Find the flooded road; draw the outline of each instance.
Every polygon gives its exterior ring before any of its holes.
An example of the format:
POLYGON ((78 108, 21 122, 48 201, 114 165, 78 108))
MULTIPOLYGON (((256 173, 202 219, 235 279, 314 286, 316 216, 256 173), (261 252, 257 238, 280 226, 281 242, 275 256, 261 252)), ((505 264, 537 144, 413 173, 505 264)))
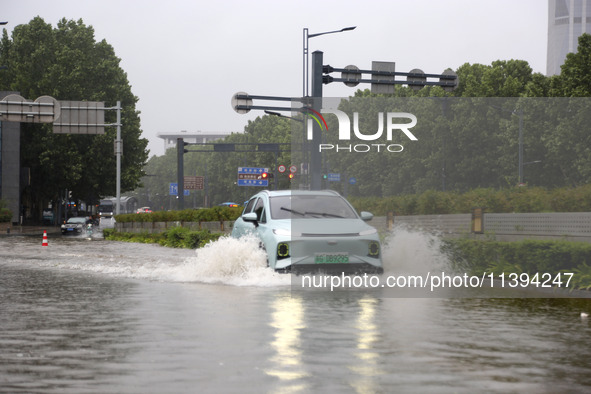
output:
MULTIPOLYGON (((52 235, 48 247, 41 247, 41 238, 17 236, 0 238, 0 393, 139 393, 246 392, 258 393, 337 392, 366 393, 385 392, 420 393, 527 392, 589 392, 591 388, 591 326, 580 312, 591 313, 590 299, 384 298, 365 292, 292 292, 289 275, 274 274, 265 268, 265 259, 252 240, 223 239, 200 251, 170 249, 152 245, 108 242, 101 239, 69 238, 52 235)), ((419 234, 399 234, 400 241, 391 242, 387 264, 429 264, 442 259, 428 238, 419 234)))

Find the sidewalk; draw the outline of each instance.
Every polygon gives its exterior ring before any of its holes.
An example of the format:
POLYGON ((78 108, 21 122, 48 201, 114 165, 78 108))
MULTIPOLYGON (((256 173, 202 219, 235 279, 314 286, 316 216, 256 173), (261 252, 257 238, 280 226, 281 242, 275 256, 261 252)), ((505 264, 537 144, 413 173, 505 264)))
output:
POLYGON ((24 225, 22 226, 18 225, 14 226, 8 223, 0 223, 0 236, 28 235, 37 235, 41 237, 44 231, 47 231, 47 234, 61 234, 61 230, 59 226, 54 226, 50 225, 44 226, 36 226, 24 225))

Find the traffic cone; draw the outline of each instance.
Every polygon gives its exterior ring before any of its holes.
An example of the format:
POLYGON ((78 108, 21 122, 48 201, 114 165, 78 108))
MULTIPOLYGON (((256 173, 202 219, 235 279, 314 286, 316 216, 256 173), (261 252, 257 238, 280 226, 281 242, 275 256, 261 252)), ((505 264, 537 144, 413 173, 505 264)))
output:
POLYGON ((48 241, 46 229, 45 231, 44 229, 43 238, 42 246, 48 246, 48 241))

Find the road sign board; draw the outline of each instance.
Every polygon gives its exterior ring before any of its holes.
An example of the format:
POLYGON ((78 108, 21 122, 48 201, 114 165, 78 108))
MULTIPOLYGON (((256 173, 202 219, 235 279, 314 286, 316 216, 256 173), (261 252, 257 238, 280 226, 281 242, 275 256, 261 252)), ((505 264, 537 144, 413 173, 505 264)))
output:
POLYGON ((202 176, 184 176, 184 186, 185 190, 200 190, 204 189, 204 177, 202 176))
POLYGON ((183 195, 186 196, 190 196, 190 190, 186 189, 184 189, 184 191, 183 195))
POLYGON ((297 169, 298 168, 294 165, 291 165, 289 169, 291 173, 296 173, 297 169))
POLYGON ((278 170, 280 173, 284 173, 286 170, 286 166, 284 165, 280 165, 278 166, 278 170))
POLYGON ((268 180, 247 179, 238 179, 237 184, 237 186, 259 186, 264 187, 268 186, 268 180))
POLYGON ((232 98, 231 103, 232 107, 236 112, 240 114, 244 114, 248 113, 251 109, 239 109, 236 107, 241 106, 252 106, 253 102, 253 100, 249 98, 244 98, 238 99, 239 96, 248 96, 248 94, 244 92, 237 92, 232 98))
POLYGON ((269 172, 269 168, 253 167, 238 167, 238 175, 237 186, 255 186, 268 187, 269 183, 268 179, 261 179, 261 174, 269 172))
POLYGON ((60 101, 61 110, 59 115, 53 123, 53 133, 58 134, 104 134, 105 123, 104 120, 104 102, 76 101, 60 101))
POLYGON ((169 186, 169 195, 172 195, 177 196, 178 194, 178 183, 170 183, 169 186))
POLYGON ((261 174, 264 172, 269 172, 269 168, 251 167, 238 167, 238 174, 261 174))
MULTIPOLYGON (((382 94, 394 94, 394 86, 395 85, 391 84, 395 79, 393 75, 385 75, 373 76, 373 73, 371 78, 384 83, 379 83, 379 82, 371 84, 371 93, 382 94)), ((372 71, 383 72, 388 72, 392 73, 395 72, 395 62, 372 61, 372 71)))
POLYGON ((345 70, 351 70, 348 72, 344 72, 341 74, 341 78, 348 80, 343 84, 350 87, 354 87, 358 85, 361 78, 361 73, 359 72, 359 68, 354 65, 349 65, 345 67, 345 70))
POLYGON ((60 116, 61 107, 58 101, 52 97, 48 96, 43 96, 39 97, 34 101, 28 100, 17 94, 9 94, 0 101, 0 120, 7 121, 29 123, 50 123, 60 116))
POLYGON ((328 173, 327 176, 327 180, 329 181, 336 182, 340 182, 340 173, 328 173))
POLYGON ((351 177, 350 179, 349 177, 349 184, 353 185, 356 184, 357 181, 355 177, 351 177))

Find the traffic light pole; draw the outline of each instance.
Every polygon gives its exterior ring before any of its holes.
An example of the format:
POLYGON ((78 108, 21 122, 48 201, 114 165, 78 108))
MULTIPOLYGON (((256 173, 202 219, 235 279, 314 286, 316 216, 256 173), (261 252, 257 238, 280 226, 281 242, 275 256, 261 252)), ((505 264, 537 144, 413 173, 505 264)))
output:
POLYGON ((184 210, 184 159, 183 161, 184 155, 184 148, 185 144, 183 138, 177 138, 177 173, 178 179, 177 196, 178 200, 177 207, 178 210, 184 210))
MULTIPOLYGON (((320 128, 318 124, 313 121, 313 128, 310 157, 310 169, 311 181, 310 186, 311 190, 322 190, 322 169, 321 154, 319 148, 322 141, 322 137, 320 128)), ((312 55, 312 108, 319 113, 320 113, 322 105, 323 83, 323 51, 314 51, 312 55)))
MULTIPOLYGON (((342 82, 351 87, 355 86, 360 83, 369 83, 378 86, 382 85, 394 87, 394 85, 405 85, 417 89, 427 86, 440 86, 446 91, 451 91, 458 87, 459 81, 454 71, 448 69, 441 74, 424 74, 422 70, 416 69, 409 72, 395 72, 393 67, 380 70, 381 66, 377 65, 376 70, 361 70, 354 66, 347 66, 347 68, 335 68, 328 65, 323 65, 323 51, 315 51, 312 55, 312 97, 293 98, 262 96, 251 96, 245 93, 236 93, 232 99, 232 106, 235 111, 242 114, 246 113, 253 109, 275 111, 302 111, 305 115, 305 109, 311 104, 314 111, 321 113, 323 89, 321 85, 336 82, 342 82), (253 106, 253 99, 280 101, 298 101, 302 103, 302 108, 287 107, 253 106), (334 72, 342 72, 341 78, 336 78, 329 75, 334 72), (371 74, 371 79, 361 78, 361 74, 371 74), (438 78, 438 81, 427 81, 427 78, 438 78), (396 77, 406 77, 406 79, 396 79, 396 77)), ((310 176, 310 189, 319 191, 322 187, 322 156, 319 148, 322 142, 322 136, 320 127, 316 122, 311 122, 312 132, 312 140, 307 144, 310 156, 309 164, 310 176)), ((381 92, 376 93, 389 94, 394 92, 381 92)), ((304 81, 304 91, 307 85, 304 81)), ((306 121, 304 127, 308 126, 306 121)), ((305 46, 305 55, 307 54, 305 46)))

